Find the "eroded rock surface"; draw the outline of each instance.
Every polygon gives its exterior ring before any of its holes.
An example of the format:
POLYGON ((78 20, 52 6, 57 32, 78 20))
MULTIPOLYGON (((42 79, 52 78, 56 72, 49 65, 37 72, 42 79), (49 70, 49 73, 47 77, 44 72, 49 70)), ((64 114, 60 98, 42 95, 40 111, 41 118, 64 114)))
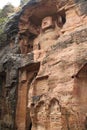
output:
POLYGON ((0 50, 0 124, 1 130, 87 130, 87 15, 87 1, 83 0, 82 1, 66 0, 32 0, 25 5, 20 12, 19 12, 7 23, 5 31, 7 35, 8 40, 8 44, 0 50))

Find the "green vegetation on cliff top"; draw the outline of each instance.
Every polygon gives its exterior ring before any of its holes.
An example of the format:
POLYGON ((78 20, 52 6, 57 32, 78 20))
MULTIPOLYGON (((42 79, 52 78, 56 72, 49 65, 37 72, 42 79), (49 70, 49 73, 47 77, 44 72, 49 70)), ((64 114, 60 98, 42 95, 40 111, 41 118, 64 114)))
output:
POLYGON ((6 40, 6 34, 4 34, 4 28, 6 23, 8 19, 8 16, 12 13, 14 12, 14 8, 10 3, 6 5, 5 5, 1 11, 0 9, 0 45, 3 44, 6 40))

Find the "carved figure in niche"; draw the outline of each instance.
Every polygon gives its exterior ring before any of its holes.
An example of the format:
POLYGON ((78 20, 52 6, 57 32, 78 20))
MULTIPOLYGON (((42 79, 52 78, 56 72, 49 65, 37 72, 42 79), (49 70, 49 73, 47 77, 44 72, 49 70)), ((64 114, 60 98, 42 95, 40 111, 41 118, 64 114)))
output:
POLYGON ((45 17, 42 21, 42 23, 41 28, 43 32, 50 28, 54 28, 54 23, 52 17, 53 16, 47 16, 49 17, 45 17))
POLYGON ((51 101, 50 108, 50 114, 54 115, 55 114, 60 113, 60 107, 58 101, 56 99, 52 99, 51 101))
POLYGON ((43 101, 39 103, 36 109, 38 110, 36 110, 37 112, 37 117, 38 121, 43 121, 43 124, 46 118, 46 116, 45 105, 43 101))
POLYGON ((24 54, 28 53, 28 37, 23 35, 22 34, 19 38, 20 41, 19 42, 21 53, 24 54))
POLYGON ((59 103, 56 99, 52 99, 50 103, 50 109, 49 107, 50 113, 49 112, 50 118, 49 120, 50 122, 50 130, 60 130, 59 125, 60 123, 61 125, 61 113, 59 103))
POLYGON ((35 61, 36 59, 40 59, 40 60, 44 58, 46 53, 45 52, 49 51, 51 46, 55 44, 57 39, 62 35, 62 31, 61 30, 63 26, 66 21, 66 16, 64 11, 60 13, 56 13, 50 16, 49 14, 48 16, 43 18, 41 24, 40 31, 40 35, 37 35, 39 36, 35 38, 33 44, 33 50, 35 51, 34 56, 35 61), (37 54, 36 50, 39 50, 37 54))
POLYGON ((52 28, 57 28, 55 27, 62 28, 63 27, 64 21, 63 17, 61 15, 57 14, 53 16, 51 16, 45 17, 42 21, 41 28, 42 32, 44 32, 49 29, 52 28))

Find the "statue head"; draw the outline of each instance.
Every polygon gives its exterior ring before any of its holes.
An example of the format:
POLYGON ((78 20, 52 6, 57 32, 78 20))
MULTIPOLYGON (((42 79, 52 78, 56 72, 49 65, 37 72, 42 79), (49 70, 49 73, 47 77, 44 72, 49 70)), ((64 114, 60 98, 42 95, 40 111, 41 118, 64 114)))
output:
POLYGON ((45 17, 42 21, 42 23, 41 27, 42 31, 44 31, 50 28, 53 28, 54 27, 54 23, 52 17, 53 16, 47 16, 49 17, 45 17))

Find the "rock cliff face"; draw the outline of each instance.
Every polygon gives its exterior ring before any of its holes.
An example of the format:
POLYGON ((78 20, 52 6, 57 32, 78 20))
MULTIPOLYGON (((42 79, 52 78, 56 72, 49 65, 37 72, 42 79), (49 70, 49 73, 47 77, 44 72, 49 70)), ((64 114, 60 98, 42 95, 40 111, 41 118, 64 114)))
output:
POLYGON ((2 45, 0 52, 0 126, 1 130, 87 130, 87 1, 85 0, 37 0, 30 0, 22 9, 22 10, 13 16, 7 24, 5 31, 7 35, 7 44, 2 45))

